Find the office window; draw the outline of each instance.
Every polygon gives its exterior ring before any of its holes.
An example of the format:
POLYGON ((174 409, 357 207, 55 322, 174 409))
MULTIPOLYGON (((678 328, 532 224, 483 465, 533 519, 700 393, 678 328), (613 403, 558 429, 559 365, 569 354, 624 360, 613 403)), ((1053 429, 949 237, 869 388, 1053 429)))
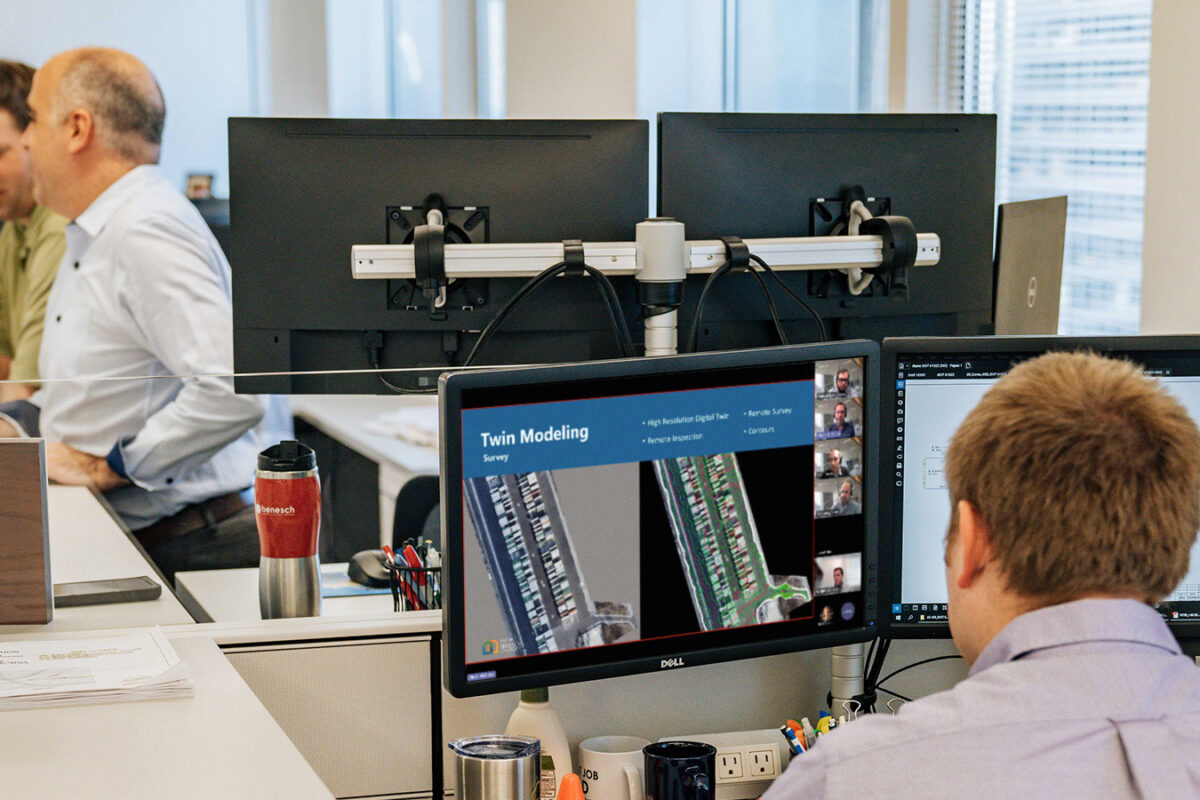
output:
POLYGON ((1152 0, 913 0, 908 53, 913 57, 913 25, 939 29, 940 69, 932 75, 937 87, 913 86, 911 67, 909 97, 924 91, 937 98, 936 110, 997 113, 998 117, 997 203, 1067 193, 1069 205, 1060 324, 1060 333, 1097 334, 1137 333, 1140 315, 1141 247, 1152 0))
POLYGON ((642 0, 638 4, 638 113, 648 119, 660 111, 834 112, 886 111, 889 0, 815 0, 801 3, 790 0, 642 0))

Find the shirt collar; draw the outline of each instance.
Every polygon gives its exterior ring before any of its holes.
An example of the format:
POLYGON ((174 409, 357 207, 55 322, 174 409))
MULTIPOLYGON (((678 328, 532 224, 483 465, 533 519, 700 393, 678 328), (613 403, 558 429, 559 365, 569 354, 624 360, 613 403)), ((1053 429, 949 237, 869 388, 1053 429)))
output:
POLYGON ((1086 599, 1041 608, 1016 617, 988 644, 968 673, 973 675, 999 663, 1016 660, 1042 649, 1092 642, 1124 642, 1157 647, 1178 655, 1181 650, 1157 611, 1144 603, 1127 599, 1086 599))
POLYGON ((148 164, 135 167, 106 188, 88 207, 73 220, 72 224, 81 229, 90 238, 95 238, 104 227, 115 212, 131 197, 146 185, 161 176, 157 165, 148 164))

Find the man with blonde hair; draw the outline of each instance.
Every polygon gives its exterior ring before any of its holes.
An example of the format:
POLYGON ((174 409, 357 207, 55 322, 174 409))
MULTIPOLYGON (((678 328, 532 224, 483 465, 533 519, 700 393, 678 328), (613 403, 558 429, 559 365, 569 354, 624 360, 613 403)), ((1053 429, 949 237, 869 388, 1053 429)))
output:
POLYGON ((245 566, 257 563, 257 538, 245 492, 253 479, 256 452, 267 444, 253 430, 265 413, 262 399, 233 393, 232 372, 231 278, 229 265, 200 214, 157 169, 165 118, 164 96, 145 64, 124 51, 86 47, 55 56, 35 73, 28 101, 32 118, 22 139, 32 157, 35 197, 68 219, 67 251, 49 300, 40 364, 44 385, 32 399, 40 434, 47 439, 47 472, 54 481, 98 487, 169 578, 176 569, 245 566))
POLYGON ((1153 604, 1171 592, 1185 574, 1200 522, 1200 432, 1180 404, 1132 364, 1085 354, 1053 353, 1022 363, 995 384, 955 432, 944 465, 953 513, 944 551, 950 627, 956 646, 971 667, 969 677, 954 688, 905 705, 898 715, 873 715, 846 726, 794 761, 763 799, 880 797, 897 798, 972 797, 1184 798, 1200 796, 1200 670, 1181 651, 1153 604))

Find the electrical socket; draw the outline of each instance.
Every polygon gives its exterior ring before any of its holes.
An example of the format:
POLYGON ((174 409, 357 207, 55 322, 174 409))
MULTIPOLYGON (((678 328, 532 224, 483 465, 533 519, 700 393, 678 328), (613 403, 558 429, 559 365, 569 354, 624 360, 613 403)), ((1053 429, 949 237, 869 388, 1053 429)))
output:
POLYGON ((674 736, 663 739, 707 742, 717 748, 716 764, 717 778, 715 800, 752 800, 764 793, 772 781, 780 775, 788 763, 784 759, 785 748, 783 735, 776 729, 674 736))
POLYGON ((717 778, 718 783, 738 780, 744 778, 743 759, 743 753, 739 750, 718 751, 716 760, 717 778))
POLYGON ((746 773, 752 777, 775 777, 779 774, 777 768, 777 754, 774 749, 769 748, 765 749, 747 749, 746 773))

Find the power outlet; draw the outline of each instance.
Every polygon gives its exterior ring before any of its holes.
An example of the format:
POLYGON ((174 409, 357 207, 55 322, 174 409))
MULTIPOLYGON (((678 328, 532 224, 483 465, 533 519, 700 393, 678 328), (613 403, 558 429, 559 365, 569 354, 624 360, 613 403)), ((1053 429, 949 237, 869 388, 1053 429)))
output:
POLYGON ((784 759, 784 739, 778 730, 762 730, 709 734, 700 734, 666 737, 670 739, 705 742, 717 747, 716 764, 717 781, 715 800, 752 800, 761 796, 775 779, 781 774, 787 763, 784 759))
POLYGON ((743 756, 741 750, 719 750, 716 758, 717 778, 718 783, 735 781, 744 777, 743 756))
POLYGON ((746 773, 752 777, 774 777, 778 775, 776 753, 774 749, 747 750, 746 773))

